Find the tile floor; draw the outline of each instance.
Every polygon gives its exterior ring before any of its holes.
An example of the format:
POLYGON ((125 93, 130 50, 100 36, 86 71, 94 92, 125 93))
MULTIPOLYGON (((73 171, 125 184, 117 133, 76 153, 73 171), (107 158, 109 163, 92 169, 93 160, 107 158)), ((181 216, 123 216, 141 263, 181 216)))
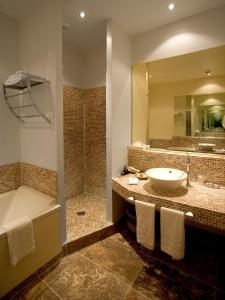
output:
MULTIPOLYGON (((88 300, 145 300, 149 299, 156 300, 162 299, 167 300, 220 300, 225 299, 224 275, 225 275, 224 265, 220 266, 223 274, 218 274, 218 269, 213 271, 210 267, 210 260, 206 261, 201 273, 211 273, 211 277, 216 276, 216 286, 219 281, 221 285, 216 289, 211 284, 204 283, 201 277, 198 281, 197 277, 186 273, 185 268, 181 266, 186 264, 190 269, 194 262, 194 260, 191 265, 189 259, 179 262, 180 266, 176 269, 168 258, 163 262, 163 255, 159 260, 153 252, 149 255, 146 254, 142 247, 137 244, 135 239, 125 230, 118 232, 110 237, 91 245, 63 258, 57 266, 51 271, 39 277, 34 287, 28 288, 12 299, 41 300, 49 299, 88 300)), ((198 246, 194 245, 200 251, 199 246, 201 244, 197 242, 198 246)), ((200 267, 201 263, 194 266, 200 267)))
POLYGON ((106 214, 105 199, 102 198, 90 193, 84 193, 86 194, 81 194, 77 196, 66 201, 66 213, 67 235, 67 241, 75 240, 90 234, 94 232, 102 229, 112 224, 106 221, 106 214))

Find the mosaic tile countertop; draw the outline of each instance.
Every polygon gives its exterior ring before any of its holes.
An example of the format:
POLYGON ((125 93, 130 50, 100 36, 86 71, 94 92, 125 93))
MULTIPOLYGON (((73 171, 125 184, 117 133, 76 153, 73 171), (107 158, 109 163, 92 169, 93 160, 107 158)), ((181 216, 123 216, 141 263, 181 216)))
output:
POLYGON ((149 180, 139 180, 139 185, 128 185, 128 177, 133 175, 127 175, 114 178, 112 186, 114 191, 124 198, 132 196, 143 201, 150 202, 156 204, 156 208, 160 209, 162 206, 179 210, 186 212, 192 212, 194 217, 187 217, 187 220, 216 228, 225 231, 225 188, 215 189, 198 185, 193 182, 191 188, 187 188, 183 186, 173 191, 163 190, 157 189, 152 187, 149 180))

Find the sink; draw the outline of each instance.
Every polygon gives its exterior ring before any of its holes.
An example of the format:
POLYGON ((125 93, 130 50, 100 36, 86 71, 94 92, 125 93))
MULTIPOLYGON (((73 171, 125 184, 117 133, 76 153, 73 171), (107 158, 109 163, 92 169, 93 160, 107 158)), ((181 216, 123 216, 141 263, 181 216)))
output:
POLYGON ((215 146, 216 148, 216 144, 210 143, 198 143, 197 145, 199 150, 204 151, 212 151, 215 146))
POLYGON ((185 182, 187 178, 187 173, 181 170, 176 169, 172 168, 152 168, 148 170, 147 169, 146 173, 149 178, 152 185, 159 188, 168 189, 175 189, 182 185, 185 182))

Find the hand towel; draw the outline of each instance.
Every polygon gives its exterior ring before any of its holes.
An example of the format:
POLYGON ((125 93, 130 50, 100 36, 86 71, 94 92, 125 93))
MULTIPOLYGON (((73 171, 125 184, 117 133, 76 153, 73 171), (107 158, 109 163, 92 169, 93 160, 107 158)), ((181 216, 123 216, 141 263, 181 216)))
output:
POLYGON ((32 220, 28 217, 24 217, 4 225, 4 228, 6 231, 8 239, 9 254, 12 266, 16 266, 16 265, 21 259, 35 251, 35 247, 34 236, 32 220))
POLYGON ((145 247, 152 250, 154 249, 155 239, 155 205, 153 204, 148 203, 136 200, 135 201, 135 205, 137 224, 137 241, 145 247))
POLYGON ((160 217, 161 239, 161 250, 172 256, 172 258, 178 260, 183 258, 184 256, 185 244, 185 236, 184 217, 184 213, 180 211, 175 210, 162 207, 160 213, 160 217))

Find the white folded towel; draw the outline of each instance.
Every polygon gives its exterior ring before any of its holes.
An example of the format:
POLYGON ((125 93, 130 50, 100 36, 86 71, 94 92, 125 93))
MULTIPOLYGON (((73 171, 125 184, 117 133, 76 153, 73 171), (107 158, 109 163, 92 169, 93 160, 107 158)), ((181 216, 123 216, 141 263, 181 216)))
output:
POLYGON ((155 239, 155 204, 152 204, 136 200, 135 201, 135 205, 137 224, 137 241, 145 247, 152 250, 154 249, 155 239))
POLYGON ((184 213, 180 211, 175 210, 162 207, 160 212, 160 216, 161 238, 161 250, 172 256, 172 258, 178 260, 183 258, 184 257, 185 245, 185 236, 184 217, 184 213))
POLYGON ((4 225, 4 228, 6 231, 8 239, 9 254, 11 262, 11 263, 14 267, 21 259, 35 251, 35 247, 34 236, 32 220, 28 217, 24 217, 4 225))

